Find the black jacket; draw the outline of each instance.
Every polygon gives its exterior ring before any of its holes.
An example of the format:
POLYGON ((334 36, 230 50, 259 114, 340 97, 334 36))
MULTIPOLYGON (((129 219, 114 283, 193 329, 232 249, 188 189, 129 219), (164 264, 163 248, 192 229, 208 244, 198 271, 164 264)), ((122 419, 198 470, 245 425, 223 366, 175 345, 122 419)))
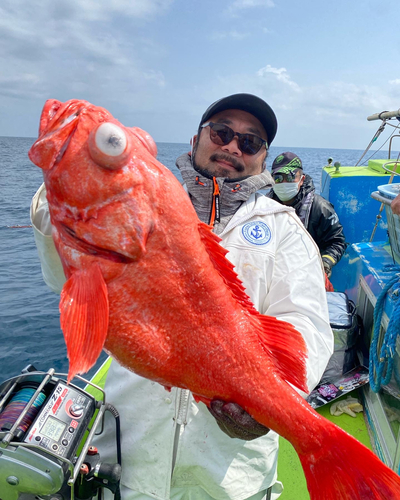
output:
MULTIPOLYGON (((343 228, 340 222, 332 204, 319 195, 315 193, 315 187, 312 178, 306 174, 304 182, 295 198, 294 202, 291 206, 295 209, 297 214, 318 246, 322 256, 328 255, 333 259, 335 264, 339 261, 346 249, 347 245, 343 232, 343 228)), ((281 203, 279 199, 271 189, 268 196, 281 203)))

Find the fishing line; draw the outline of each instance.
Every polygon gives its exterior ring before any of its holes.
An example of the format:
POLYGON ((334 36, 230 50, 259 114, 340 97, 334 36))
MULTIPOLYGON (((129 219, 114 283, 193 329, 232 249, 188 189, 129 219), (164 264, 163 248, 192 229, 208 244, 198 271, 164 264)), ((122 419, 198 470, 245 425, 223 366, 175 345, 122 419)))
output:
MULTIPOLYGON (((13 426, 29 402, 35 392, 36 389, 27 387, 22 389, 14 395, 4 410, 0 415, 0 431, 9 431, 13 426)), ((46 397, 43 393, 40 393, 35 400, 17 428, 19 432, 17 436, 25 433, 31 424, 45 401, 46 397)))
POLYGON ((17 229, 26 228, 31 228, 34 226, 30 225, 9 225, 5 226, 0 226, 0 229, 4 229, 19 228, 17 229))
MULTIPOLYGON (((386 331, 382 340, 381 333, 381 325, 384 308, 385 299, 389 291, 393 287, 393 295, 398 296, 400 282, 399 281, 400 274, 396 273, 388 283, 387 283, 378 297, 376 302, 373 315, 374 319, 374 327, 369 356, 369 380, 372 391, 376 393, 381 389, 382 385, 388 385, 392 377, 397 338, 400 334, 400 300, 395 303, 393 312, 386 331)), ((398 270, 398 266, 393 266, 394 270, 398 270)))
MULTIPOLYGON (((367 162, 376 155, 391 138, 394 134, 396 131, 396 130, 400 128, 399 125, 393 125, 387 122, 385 124, 392 126, 394 129, 390 135, 386 140, 381 146, 378 150, 377 150, 366 160, 362 163, 364 164, 367 162)), ((372 145, 372 144, 377 138, 376 136, 376 139, 371 140, 371 141, 368 148, 366 150, 363 155, 360 159, 357 164, 361 161, 362 157, 365 155, 368 150, 372 145)))

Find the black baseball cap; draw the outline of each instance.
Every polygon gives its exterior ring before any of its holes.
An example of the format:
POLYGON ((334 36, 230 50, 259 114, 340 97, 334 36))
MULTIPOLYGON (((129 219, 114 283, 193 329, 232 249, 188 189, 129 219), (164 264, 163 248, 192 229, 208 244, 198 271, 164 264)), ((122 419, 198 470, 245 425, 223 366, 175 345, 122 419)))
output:
POLYGON ((299 169, 303 169, 301 160, 297 155, 291 152, 284 152, 277 156, 273 162, 271 170, 272 174, 282 173, 286 173, 294 171, 299 169))
POLYGON ((219 99, 208 107, 201 119, 200 126, 207 121, 213 116, 219 112, 231 109, 237 109, 248 112, 257 118, 263 126, 267 134, 267 143, 269 147, 272 142, 277 132, 277 120, 275 114, 270 106, 263 100, 255 95, 244 93, 235 94, 219 99))

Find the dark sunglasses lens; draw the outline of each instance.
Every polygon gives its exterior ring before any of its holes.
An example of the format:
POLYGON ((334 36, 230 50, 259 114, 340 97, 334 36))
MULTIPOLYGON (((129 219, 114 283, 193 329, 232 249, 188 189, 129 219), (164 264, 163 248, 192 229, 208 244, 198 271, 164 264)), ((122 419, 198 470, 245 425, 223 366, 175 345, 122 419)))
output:
POLYGON ((230 143, 236 134, 238 138, 238 145, 240 150, 244 153, 250 155, 254 155, 260 150, 264 143, 262 139, 252 134, 237 134, 229 127, 222 124, 210 123, 210 137, 212 141, 216 144, 221 145, 226 145, 230 143))
POLYGON ((239 147, 242 152, 246 154, 253 155, 257 153, 261 148, 264 142, 261 138, 258 137, 251 134, 242 134, 239 140, 239 147))
POLYGON ((284 182, 294 182, 294 181, 296 177, 296 172, 292 172, 294 171, 283 174, 277 174, 273 175, 274 182, 278 184, 284 182))
POLYGON ((210 137, 212 141, 216 144, 221 145, 225 145, 232 141, 234 134, 233 130, 226 126, 221 124, 210 124, 210 137))

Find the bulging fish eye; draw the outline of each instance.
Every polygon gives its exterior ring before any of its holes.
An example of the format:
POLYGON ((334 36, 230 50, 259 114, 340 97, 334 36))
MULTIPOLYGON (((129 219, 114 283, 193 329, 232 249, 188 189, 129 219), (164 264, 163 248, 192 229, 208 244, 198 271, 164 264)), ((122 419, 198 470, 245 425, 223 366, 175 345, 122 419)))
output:
POLYGON ((107 155, 112 156, 118 156, 123 153, 126 147, 127 142, 125 132, 119 127, 111 123, 102 123, 97 129, 95 135, 95 139, 96 145, 100 151, 107 155))
POLYGON ((117 125, 109 122, 105 122, 96 127, 90 134, 88 139, 89 151, 93 160, 101 166, 113 170, 121 168, 125 165, 130 153, 130 144, 127 135, 123 129, 117 125))

